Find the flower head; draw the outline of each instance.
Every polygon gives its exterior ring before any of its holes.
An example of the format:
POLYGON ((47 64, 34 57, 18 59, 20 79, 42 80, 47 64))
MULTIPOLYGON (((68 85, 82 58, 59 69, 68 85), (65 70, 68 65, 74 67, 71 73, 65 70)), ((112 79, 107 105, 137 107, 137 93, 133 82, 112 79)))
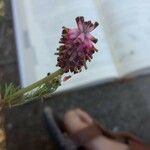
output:
POLYGON ((86 62, 91 60, 93 57, 94 52, 98 50, 94 47, 94 43, 98 42, 96 41, 98 40, 89 33, 94 30, 98 25, 98 24, 96 21, 94 24, 90 21, 84 21, 84 17, 81 16, 76 18, 77 28, 70 29, 65 27, 63 27, 62 36, 59 43, 61 43, 60 47, 56 50, 58 50, 58 53, 55 54, 58 55, 57 61, 57 65, 55 66, 58 66, 64 70, 64 72, 68 72, 70 71, 76 73, 80 72, 81 71, 83 66, 87 69, 86 62))

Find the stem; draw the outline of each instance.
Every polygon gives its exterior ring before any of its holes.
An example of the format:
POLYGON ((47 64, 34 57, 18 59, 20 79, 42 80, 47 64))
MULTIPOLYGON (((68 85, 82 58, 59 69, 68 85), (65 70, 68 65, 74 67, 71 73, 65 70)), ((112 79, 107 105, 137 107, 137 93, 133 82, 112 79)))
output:
POLYGON ((38 81, 30 85, 25 88, 23 88, 18 91, 9 97, 5 98, 6 103, 7 102, 11 102, 12 100, 17 98, 21 96, 27 92, 28 92, 43 84, 48 82, 52 80, 56 77, 60 75, 63 75, 64 71, 61 69, 57 70, 57 71, 53 73, 38 81))

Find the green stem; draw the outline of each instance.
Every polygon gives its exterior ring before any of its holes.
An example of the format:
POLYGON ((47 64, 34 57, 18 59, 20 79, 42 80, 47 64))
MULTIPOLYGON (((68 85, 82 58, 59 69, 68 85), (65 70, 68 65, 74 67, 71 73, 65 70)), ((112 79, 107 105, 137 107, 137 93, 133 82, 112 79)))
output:
POLYGON ((40 80, 36 82, 31 85, 30 85, 25 88, 23 88, 18 91, 9 97, 6 97, 5 100, 6 103, 9 102, 13 101, 12 100, 17 98, 30 91, 43 84, 48 82, 52 80, 56 77, 60 75, 63 75, 64 71, 61 69, 60 69, 55 72, 51 74, 40 80))

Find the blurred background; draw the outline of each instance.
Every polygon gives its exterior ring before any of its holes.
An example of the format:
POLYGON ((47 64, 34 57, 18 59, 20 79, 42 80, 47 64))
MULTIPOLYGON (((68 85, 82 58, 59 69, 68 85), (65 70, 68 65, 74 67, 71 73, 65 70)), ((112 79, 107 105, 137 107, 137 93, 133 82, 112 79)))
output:
MULTIPOLYGON (((7 148, 10 150, 22 150, 29 149, 44 150, 53 149, 51 140, 44 123, 43 118, 43 108, 46 106, 50 106, 61 114, 70 109, 78 107, 82 108, 85 110, 95 118, 103 123, 107 127, 115 132, 120 131, 129 131, 140 137, 142 139, 147 143, 150 143, 150 91, 149 93, 150 85, 150 75, 146 75, 127 80, 120 80, 120 81, 97 85, 93 87, 89 87, 82 89, 67 92, 58 94, 47 99, 43 102, 39 101, 16 108, 11 109, 7 109, 5 113, 6 121, 5 123, 7 136, 7 148)), ((12 13, 12 9, 10 0, 0 0, 0 16, 1 14, 0 23, 0 84, 10 83, 12 82, 17 85, 21 84, 20 80, 18 63, 16 47, 16 43, 13 20, 12 13)))

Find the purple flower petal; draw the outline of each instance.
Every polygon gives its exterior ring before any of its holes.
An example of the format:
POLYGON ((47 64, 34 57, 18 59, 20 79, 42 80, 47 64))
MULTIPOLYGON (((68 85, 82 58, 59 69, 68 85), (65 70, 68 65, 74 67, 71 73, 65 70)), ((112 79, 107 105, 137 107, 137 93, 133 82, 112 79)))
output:
POLYGON ((64 27, 63 26, 62 36, 60 40, 61 46, 57 49, 59 52, 55 54, 58 55, 57 61, 57 65, 55 66, 58 66, 64 70, 65 72, 69 72, 70 71, 76 73, 81 72, 83 66, 84 66, 86 70, 87 68, 86 62, 91 60, 93 58, 93 54, 98 50, 94 47, 94 43, 98 42, 96 41, 98 40, 89 33, 94 30, 98 25, 98 24, 96 21, 94 24, 90 21, 84 21, 84 17, 81 16, 76 18, 77 28, 71 29, 64 27))

